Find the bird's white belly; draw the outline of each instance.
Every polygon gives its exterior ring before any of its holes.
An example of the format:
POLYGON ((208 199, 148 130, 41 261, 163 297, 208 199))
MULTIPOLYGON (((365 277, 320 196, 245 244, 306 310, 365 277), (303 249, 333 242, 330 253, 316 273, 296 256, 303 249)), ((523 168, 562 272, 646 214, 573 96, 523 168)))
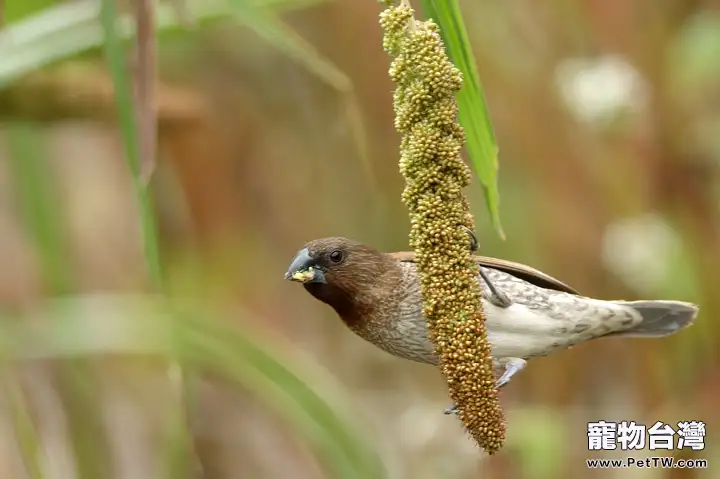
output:
POLYGON ((489 303, 484 302, 483 306, 487 319, 486 325, 490 342, 492 347, 492 355, 497 358, 526 358, 546 354, 555 348, 567 346, 570 338, 565 327, 565 321, 539 313, 521 304, 513 304, 507 308, 501 308, 489 303))

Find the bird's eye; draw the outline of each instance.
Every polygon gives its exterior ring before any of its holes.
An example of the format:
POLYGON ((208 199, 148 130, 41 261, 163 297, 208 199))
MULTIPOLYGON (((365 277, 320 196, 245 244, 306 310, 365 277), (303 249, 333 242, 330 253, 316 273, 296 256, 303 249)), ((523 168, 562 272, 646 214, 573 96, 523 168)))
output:
POLYGON ((335 250, 331 252, 329 256, 330 260, 334 263, 339 263, 343 260, 345 255, 344 254, 341 250, 335 250))

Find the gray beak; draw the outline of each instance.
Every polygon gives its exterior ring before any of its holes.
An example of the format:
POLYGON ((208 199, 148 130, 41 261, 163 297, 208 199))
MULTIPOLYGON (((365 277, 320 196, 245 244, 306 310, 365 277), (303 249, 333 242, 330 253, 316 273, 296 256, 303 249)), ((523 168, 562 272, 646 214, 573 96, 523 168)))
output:
POLYGON ((289 268, 284 277, 286 280, 295 281, 303 283, 326 283, 323 271, 316 265, 314 260, 310 256, 306 247, 305 249, 300 250, 292 261, 289 268))

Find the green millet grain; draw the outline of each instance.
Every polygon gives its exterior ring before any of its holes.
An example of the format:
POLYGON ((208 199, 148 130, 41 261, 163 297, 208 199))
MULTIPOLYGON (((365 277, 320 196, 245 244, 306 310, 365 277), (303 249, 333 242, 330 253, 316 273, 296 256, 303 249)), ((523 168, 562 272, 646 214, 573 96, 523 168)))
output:
POLYGON ((462 85, 462 74, 447 57, 437 25, 431 21, 422 22, 414 19, 414 12, 406 1, 380 0, 387 7, 379 17, 384 32, 383 47, 394 58, 388 73, 397 86, 394 95, 395 127, 402 135, 399 166, 407 184, 401 198, 409 210, 411 224, 410 245, 415 251, 420 275, 425 317, 452 399, 459 409, 460 418, 468 431, 482 448, 492 454, 502 446, 506 432, 504 416, 499 404, 480 297, 481 293, 477 282, 478 266, 473 259, 469 248, 470 236, 461 226, 474 230, 474 224, 463 189, 470 184, 471 172, 460 156, 465 136, 458 122, 455 95, 462 85))

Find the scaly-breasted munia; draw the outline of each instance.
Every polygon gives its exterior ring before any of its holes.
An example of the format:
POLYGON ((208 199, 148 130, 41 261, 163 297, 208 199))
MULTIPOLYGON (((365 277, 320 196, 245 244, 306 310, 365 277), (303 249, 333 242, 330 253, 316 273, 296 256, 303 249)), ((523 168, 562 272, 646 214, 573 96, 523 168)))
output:
MULTIPOLYGON (((674 333, 692 323, 699 309, 694 304, 676 301, 605 301, 581 296, 569 286, 535 269, 518 263, 480 256, 476 256, 488 337, 491 344, 494 369, 500 387, 507 383, 514 373, 524 368, 527 359, 546 355, 581 342, 601 337, 663 337, 674 333)), ((342 237, 332 237, 311 241, 297 253, 285 275, 286 279, 301 282, 311 295, 332 307, 352 331, 389 353, 411 360, 438 365, 434 347, 429 339, 422 303, 418 273, 412 252, 382 253, 369 246, 342 237)))

